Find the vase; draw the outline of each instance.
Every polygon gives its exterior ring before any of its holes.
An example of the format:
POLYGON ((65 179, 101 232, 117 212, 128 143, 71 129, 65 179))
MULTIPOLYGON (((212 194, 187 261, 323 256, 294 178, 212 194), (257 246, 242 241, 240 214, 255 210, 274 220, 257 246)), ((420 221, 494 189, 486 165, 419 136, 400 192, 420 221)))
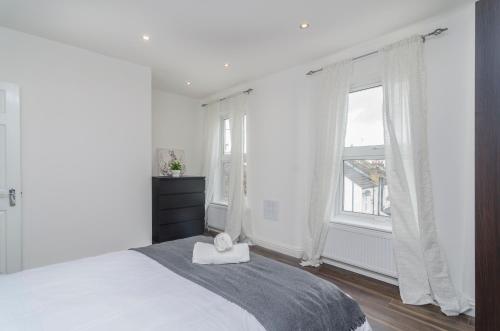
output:
POLYGON ((180 177, 181 173, 181 170, 171 170, 172 174, 172 177, 180 177))

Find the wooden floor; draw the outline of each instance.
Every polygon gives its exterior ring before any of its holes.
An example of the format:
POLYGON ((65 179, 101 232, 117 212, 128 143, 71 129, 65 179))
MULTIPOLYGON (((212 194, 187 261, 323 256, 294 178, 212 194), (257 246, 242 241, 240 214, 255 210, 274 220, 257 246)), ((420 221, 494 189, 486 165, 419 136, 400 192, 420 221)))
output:
MULTIPOLYGON (((423 331, 428 330, 474 330, 474 319, 464 315, 456 317, 448 317, 441 313, 438 307, 433 305, 419 306, 404 305, 400 300, 398 287, 335 267, 323 264, 320 268, 301 268, 335 284, 359 303, 374 331, 415 330, 423 331)), ((300 267, 297 259, 256 246, 252 246, 252 252, 295 266, 300 267)))

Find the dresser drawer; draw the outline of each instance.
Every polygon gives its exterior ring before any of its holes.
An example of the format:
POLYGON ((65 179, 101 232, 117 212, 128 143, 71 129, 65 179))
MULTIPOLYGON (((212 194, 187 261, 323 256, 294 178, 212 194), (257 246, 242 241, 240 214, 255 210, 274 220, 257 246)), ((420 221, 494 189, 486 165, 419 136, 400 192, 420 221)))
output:
POLYGON ((204 205, 205 201, 204 193, 183 193, 185 194, 171 195, 159 195, 159 209, 161 210, 173 208, 178 208, 191 207, 195 206, 204 205))
POLYGON ((202 234, 204 230, 205 206, 205 177, 182 177, 178 178, 166 177, 152 177, 152 229, 154 242, 159 242, 183 238, 192 236, 202 234))
POLYGON ((195 178, 191 179, 187 178, 185 179, 169 180, 159 181, 159 194, 172 194, 193 193, 204 193, 205 189, 205 183, 204 179, 199 179, 195 178))
POLYGON ((204 205, 200 205, 198 206, 163 210, 159 211, 159 223, 160 225, 164 224, 168 224, 184 222, 199 219, 204 219, 204 205))
POLYGON ((203 234, 204 230, 204 220, 192 220, 192 221, 173 224, 163 225, 159 226, 158 235, 156 241, 160 242, 178 239, 203 234))

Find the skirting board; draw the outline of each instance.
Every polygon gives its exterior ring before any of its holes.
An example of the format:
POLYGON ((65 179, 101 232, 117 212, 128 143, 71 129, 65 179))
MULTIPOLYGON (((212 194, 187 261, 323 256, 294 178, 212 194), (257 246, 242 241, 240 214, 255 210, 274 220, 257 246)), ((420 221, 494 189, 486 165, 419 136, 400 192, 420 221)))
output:
MULTIPOLYGON (((368 270, 347 264, 329 259, 323 257, 323 263, 331 265, 343 269, 356 273, 388 283, 393 285, 398 286, 398 282, 397 278, 395 278, 381 274, 368 270)), ((475 318, 475 300, 468 298, 464 298, 468 304, 472 308, 464 312, 464 314, 475 318)))
POLYGON ((397 278, 392 277, 385 275, 372 271, 351 265, 323 257, 323 262, 330 265, 356 273, 372 278, 397 286, 398 282, 397 278))
MULTIPOLYGON (((323 262, 330 265, 356 273, 372 278, 397 286, 398 286, 398 282, 397 278, 392 277, 351 265, 323 257, 323 262)), ((302 249, 285 245, 273 243, 268 241, 256 238, 253 238, 253 243, 262 247, 290 256, 297 258, 301 258, 303 254, 303 250, 302 249)), ((465 312, 465 314, 470 316, 475 317, 475 303, 474 299, 466 298, 467 301, 473 308, 465 312)), ((221 230, 209 227, 209 230, 216 232, 221 232, 221 230)))
MULTIPOLYGON (((390 284, 396 285, 398 284, 397 279, 389 276, 384 275, 348 264, 337 261, 328 258, 322 257, 324 263, 328 264, 350 271, 357 273, 382 281, 386 282, 390 284)), ((296 258, 302 258, 303 254, 303 249, 286 245, 274 243, 272 242, 257 238, 252 238, 253 243, 264 248, 280 253, 296 258)), ((216 232, 221 232, 222 230, 211 227, 208 229, 216 232)))
MULTIPOLYGON (((292 247, 287 245, 278 244, 254 237, 251 242, 254 244, 270 250, 290 256, 296 258, 301 258, 303 255, 303 250, 299 248, 292 247)), ((223 230, 212 227, 208 227, 208 230, 213 232, 218 233, 222 232, 223 230)))
POLYGON ((290 246, 281 244, 274 243, 264 240, 257 238, 252 238, 253 243, 264 248, 278 252, 296 258, 302 258, 303 254, 303 250, 300 248, 290 246))

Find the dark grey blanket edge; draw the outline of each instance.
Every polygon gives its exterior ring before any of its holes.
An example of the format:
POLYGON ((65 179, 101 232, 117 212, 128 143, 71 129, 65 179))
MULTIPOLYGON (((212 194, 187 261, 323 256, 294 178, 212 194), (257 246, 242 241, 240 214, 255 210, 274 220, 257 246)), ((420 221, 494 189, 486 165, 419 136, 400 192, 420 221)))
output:
POLYGON ((198 236, 134 249, 132 249, 149 257, 179 275, 209 290, 246 310, 250 313, 269 331, 309 330, 354 331, 366 322, 366 318, 356 302, 331 283, 298 268, 252 253, 250 262, 242 264, 210 265, 198 265, 191 262, 193 247, 195 242, 212 242, 212 237, 198 236))

